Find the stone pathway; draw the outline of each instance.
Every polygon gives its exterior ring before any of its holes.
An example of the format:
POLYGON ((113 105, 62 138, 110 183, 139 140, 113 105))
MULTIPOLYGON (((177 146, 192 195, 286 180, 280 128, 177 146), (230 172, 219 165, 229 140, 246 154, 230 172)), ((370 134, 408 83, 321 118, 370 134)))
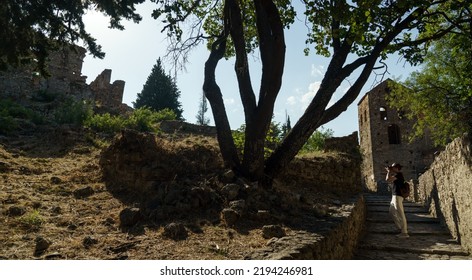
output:
POLYGON ((361 241, 355 254, 353 259, 368 260, 420 260, 424 259, 433 260, 447 260, 472 259, 454 238, 453 240, 446 227, 442 226, 437 218, 435 218, 424 208, 420 204, 409 202, 404 203, 405 212, 408 222, 409 238, 400 238, 396 236, 398 232, 393 222, 388 213, 391 196, 365 194, 367 209, 366 234, 361 241))

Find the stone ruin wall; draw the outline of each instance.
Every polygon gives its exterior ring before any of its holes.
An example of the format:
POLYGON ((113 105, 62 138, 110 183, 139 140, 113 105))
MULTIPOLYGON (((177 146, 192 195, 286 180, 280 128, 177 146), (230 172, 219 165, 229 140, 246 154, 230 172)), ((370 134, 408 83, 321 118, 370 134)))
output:
POLYGON ((336 192, 344 192, 357 193, 361 192, 361 171, 360 166, 361 162, 361 158, 359 154, 359 147, 357 133, 356 131, 350 135, 342 137, 333 137, 325 140, 325 152, 336 152, 335 156, 328 153, 323 157, 317 158, 311 158, 297 157, 292 161, 284 174, 289 175, 290 178, 296 178, 297 183, 309 182, 314 185, 328 187, 336 192))
POLYGON ((470 252, 472 252, 472 182, 472 171, 471 136, 464 135, 463 137, 456 139, 447 146, 445 150, 438 155, 428 170, 419 179, 419 183, 415 187, 415 199, 429 207, 431 212, 445 222, 453 237, 458 239, 462 246, 470 252))
POLYGON ((413 127, 414 122, 403 116, 402 112, 388 106, 388 103, 384 97, 392 91, 388 84, 394 82, 390 80, 386 80, 378 85, 366 94, 358 104, 358 115, 360 138, 360 149, 363 157, 362 166, 362 183, 365 188, 370 191, 387 194, 389 193, 384 180, 386 175, 385 166, 389 165, 395 162, 401 163, 404 176, 409 180, 417 180, 420 174, 424 172, 434 159, 433 155, 436 150, 432 142, 429 137, 424 137, 411 142, 408 139, 413 127))
POLYGON ((124 113, 130 109, 127 105, 122 103, 125 81, 118 80, 111 83, 111 69, 105 69, 89 86, 86 82, 87 77, 82 75, 82 67, 86 52, 84 48, 75 46, 74 48, 56 51, 51 53, 47 65, 50 77, 40 77, 31 66, 13 69, 4 72, 0 72, 0 97, 4 98, 8 98, 21 103, 26 103, 34 97, 39 92, 46 92, 50 94, 62 94, 73 97, 78 100, 90 100, 104 111, 116 113, 124 113))

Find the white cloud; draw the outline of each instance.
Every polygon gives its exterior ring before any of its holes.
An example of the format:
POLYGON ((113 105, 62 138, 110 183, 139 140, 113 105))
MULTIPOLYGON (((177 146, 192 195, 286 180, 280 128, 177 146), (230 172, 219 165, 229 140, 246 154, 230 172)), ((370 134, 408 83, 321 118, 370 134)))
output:
POLYGON ((311 66, 311 76, 316 77, 320 77, 324 76, 325 72, 324 65, 319 65, 317 66, 313 64, 311 66))
POLYGON ((293 106, 297 104, 297 98, 295 96, 291 96, 287 98, 287 104, 291 106, 293 106))
POLYGON ((313 82, 315 83, 311 83, 308 88, 308 92, 302 95, 301 100, 300 99, 301 103, 302 109, 306 109, 316 94, 320 87, 321 82, 313 82))
POLYGON ((315 83, 311 83, 308 87, 308 91, 304 92, 298 89, 295 90, 295 95, 289 96, 286 100, 286 104, 290 105, 291 106, 299 106, 301 110, 305 110, 308 106, 316 94, 320 86, 321 82, 313 82, 315 83))

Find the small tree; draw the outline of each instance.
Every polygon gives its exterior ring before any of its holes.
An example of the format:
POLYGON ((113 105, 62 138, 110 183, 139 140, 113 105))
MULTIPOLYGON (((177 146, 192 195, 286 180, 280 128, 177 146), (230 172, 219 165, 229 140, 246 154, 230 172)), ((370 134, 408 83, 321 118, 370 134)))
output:
POLYGON ((134 108, 148 107, 156 112, 167 108, 174 111, 178 119, 183 120, 182 113, 181 103, 179 102, 180 92, 174 80, 170 75, 166 74, 162 66, 161 59, 159 58, 153 68, 140 94, 139 92, 136 100, 133 104, 134 108))
POLYGON ((196 116, 198 126, 199 125, 207 126, 210 122, 210 120, 209 118, 205 116, 206 111, 207 113, 208 107, 206 98, 204 94, 202 94, 201 101, 200 103, 198 112, 196 116))

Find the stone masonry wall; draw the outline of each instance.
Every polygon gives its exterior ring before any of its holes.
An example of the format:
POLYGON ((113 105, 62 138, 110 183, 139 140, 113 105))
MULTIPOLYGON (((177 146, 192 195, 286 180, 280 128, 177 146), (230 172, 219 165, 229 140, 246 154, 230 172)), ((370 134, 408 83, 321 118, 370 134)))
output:
POLYGON ((445 222, 453 237, 458 239, 464 247, 470 252, 472 252, 472 172, 471 136, 464 135, 463 137, 456 139, 446 147, 444 151, 438 155, 428 171, 423 174, 419 179, 419 183, 415 188, 415 198, 429 207, 431 212, 445 222))
POLYGON ((300 232, 293 236, 288 236, 280 238, 269 244, 269 248, 257 251, 249 258, 254 259, 287 260, 344 260, 351 259, 364 230, 366 214, 366 206, 363 196, 358 196, 356 200, 350 205, 345 205, 345 210, 329 227, 317 229, 317 233, 300 232))
POLYGON ((289 175, 285 178, 290 178, 298 184, 305 182, 316 187, 328 188, 336 192, 350 192, 352 193, 361 192, 360 169, 360 158, 345 154, 338 154, 334 156, 326 155, 322 157, 308 158, 297 158, 292 161, 283 175, 289 175))
POLYGON ((125 84, 123 80, 118 80, 111 83, 111 69, 105 69, 89 86, 86 82, 87 77, 82 75, 82 66, 86 53, 84 48, 76 46, 72 46, 51 53, 48 58, 47 69, 50 75, 49 77, 42 77, 35 71, 31 65, 0 72, 0 97, 14 100, 21 103, 27 103, 39 92, 46 92, 50 94, 60 94, 74 98, 78 100, 89 100, 94 102, 102 112, 123 113, 127 112, 131 108, 122 102, 125 84))

